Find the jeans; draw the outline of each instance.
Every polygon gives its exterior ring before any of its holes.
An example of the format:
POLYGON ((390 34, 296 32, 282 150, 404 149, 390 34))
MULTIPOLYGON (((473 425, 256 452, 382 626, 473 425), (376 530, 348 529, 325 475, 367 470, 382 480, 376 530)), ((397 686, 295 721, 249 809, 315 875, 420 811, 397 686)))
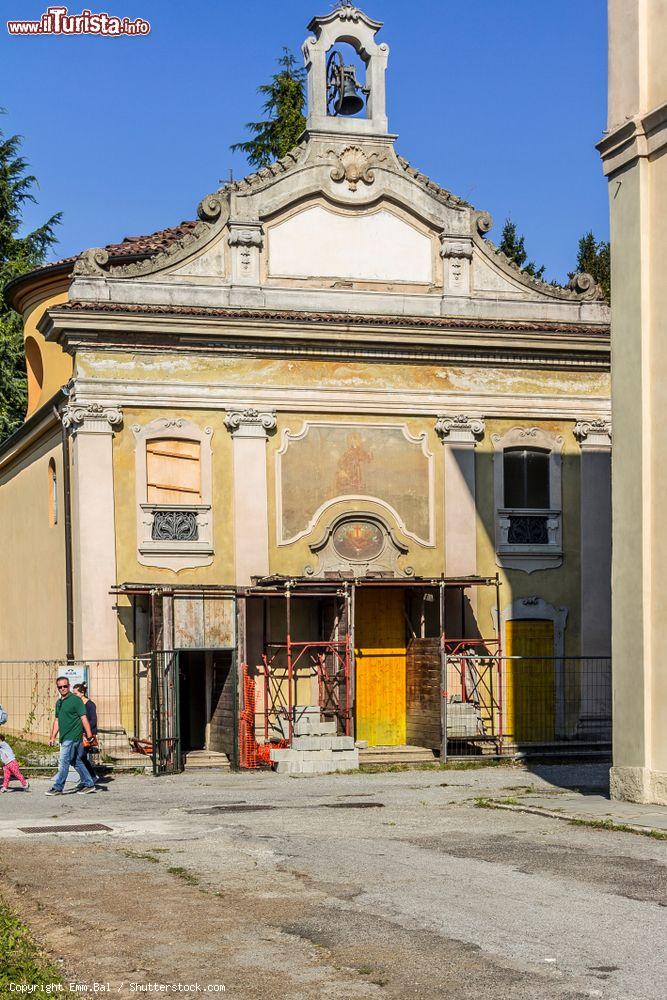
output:
POLYGON ((82 741, 78 741, 69 740, 61 743, 60 748, 59 763, 58 772, 52 786, 54 790, 59 791, 63 790, 69 771, 70 766, 74 766, 80 778, 81 784, 86 787, 94 787, 94 783, 88 772, 79 757, 79 750, 82 746, 82 741))
MULTIPOLYGON (((80 761, 93 780, 94 782, 97 777, 88 750, 84 747, 83 742, 80 742, 76 757, 76 760, 80 761)), ((76 761, 74 765, 76 768, 76 761)))

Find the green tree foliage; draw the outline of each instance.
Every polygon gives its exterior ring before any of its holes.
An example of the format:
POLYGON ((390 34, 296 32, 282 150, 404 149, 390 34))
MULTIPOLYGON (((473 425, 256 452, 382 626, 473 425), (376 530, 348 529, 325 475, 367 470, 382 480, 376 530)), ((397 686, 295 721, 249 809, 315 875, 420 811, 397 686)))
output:
POLYGON ((42 264, 46 254, 56 241, 55 228, 62 217, 57 213, 35 231, 19 237, 24 204, 36 201, 33 191, 37 183, 35 177, 26 173, 27 163, 20 155, 21 137, 17 135, 7 137, 0 129, 0 441, 20 426, 26 409, 27 387, 21 317, 9 307, 4 291, 8 281, 42 264))
POLYGON ((267 117, 263 121, 247 123, 246 127, 253 136, 247 141, 231 145, 232 151, 242 150, 251 165, 257 168, 264 167, 283 156, 296 146, 306 122, 303 112, 305 101, 305 70, 297 66, 296 59, 288 49, 284 47, 282 56, 277 60, 279 71, 273 75, 270 82, 259 87, 258 91, 265 99, 262 110, 267 117))
POLYGON ((524 235, 518 236, 516 225, 509 217, 505 222, 501 236, 501 240, 498 248, 524 272, 538 279, 542 279, 545 270, 544 266, 539 267, 532 261, 526 263, 528 255, 525 249, 525 239, 524 235))
POLYGON ((579 239, 576 270, 568 275, 571 279, 575 273, 589 273, 602 289, 607 300, 610 301, 611 287, 610 252, 610 242, 597 241, 592 231, 589 231, 579 239))

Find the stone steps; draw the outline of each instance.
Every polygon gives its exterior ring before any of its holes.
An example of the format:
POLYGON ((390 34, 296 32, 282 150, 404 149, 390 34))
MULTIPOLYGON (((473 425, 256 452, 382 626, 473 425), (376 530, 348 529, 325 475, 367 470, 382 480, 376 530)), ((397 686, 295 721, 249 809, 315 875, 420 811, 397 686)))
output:
POLYGON ((359 751, 359 761, 361 766, 374 765, 409 764, 435 763, 437 759, 431 749, 405 745, 398 746, 374 746, 365 748, 359 751))
POLYGON ((195 751, 191 751, 184 755, 184 769, 187 771, 203 769, 215 769, 230 770, 231 765, 228 757, 225 753, 209 750, 199 750, 195 751))

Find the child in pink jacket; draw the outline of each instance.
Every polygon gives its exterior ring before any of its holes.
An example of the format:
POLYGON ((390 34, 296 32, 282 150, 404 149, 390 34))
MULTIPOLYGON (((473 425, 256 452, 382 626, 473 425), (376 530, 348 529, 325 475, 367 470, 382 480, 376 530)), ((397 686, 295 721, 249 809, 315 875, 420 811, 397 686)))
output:
POLYGON ((21 784, 24 790, 29 790, 29 784, 21 772, 14 753, 9 744, 5 741, 0 739, 0 760, 3 766, 3 781, 1 791, 3 793, 8 791, 9 782, 11 777, 15 777, 21 784))

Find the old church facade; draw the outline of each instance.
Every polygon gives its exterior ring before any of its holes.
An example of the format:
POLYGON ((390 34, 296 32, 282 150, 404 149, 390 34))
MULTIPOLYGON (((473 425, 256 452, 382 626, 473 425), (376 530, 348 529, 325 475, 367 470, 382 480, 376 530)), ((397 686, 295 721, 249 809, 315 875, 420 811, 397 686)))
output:
MULTIPOLYGON (((610 484, 609 313, 588 275, 577 275, 566 289, 530 278, 499 253, 487 236, 492 219, 418 171, 396 151, 384 103, 389 47, 376 37, 382 25, 352 6, 312 20, 303 50, 308 76, 308 122, 300 144, 279 161, 202 198, 197 219, 143 238, 133 237, 14 280, 9 294, 24 316, 30 399, 26 423, 0 449, 0 510, 12 572, 2 578, 0 660, 126 661, 152 650, 181 650, 181 707, 190 745, 229 748, 231 718, 243 708, 245 667, 283 663, 287 642, 305 645, 314 680, 284 696, 283 716, 299 704, 317 704, 319 642, 337 642, 348 659, 333 696, 341 730, 377 745, 406 744, 411 740, 411 641, 447 635, 475 643, 492 635, 496 653, 557 660, 610 655, 610 484), (344 61, 330 55, 349 45, 366 79, 352 82, 362 113, 345 116, 331 84, 344 61), (217 712, 231 678, 226 716, 217 712)), ((540 739, 609 735, 609 694, 578 679, 575 698, 554 705, 551 727, 540 739)), ((506 737, 520 726, 500 689, 506 737)), ((269 682, 257 679, 258 704, 269 682)))

